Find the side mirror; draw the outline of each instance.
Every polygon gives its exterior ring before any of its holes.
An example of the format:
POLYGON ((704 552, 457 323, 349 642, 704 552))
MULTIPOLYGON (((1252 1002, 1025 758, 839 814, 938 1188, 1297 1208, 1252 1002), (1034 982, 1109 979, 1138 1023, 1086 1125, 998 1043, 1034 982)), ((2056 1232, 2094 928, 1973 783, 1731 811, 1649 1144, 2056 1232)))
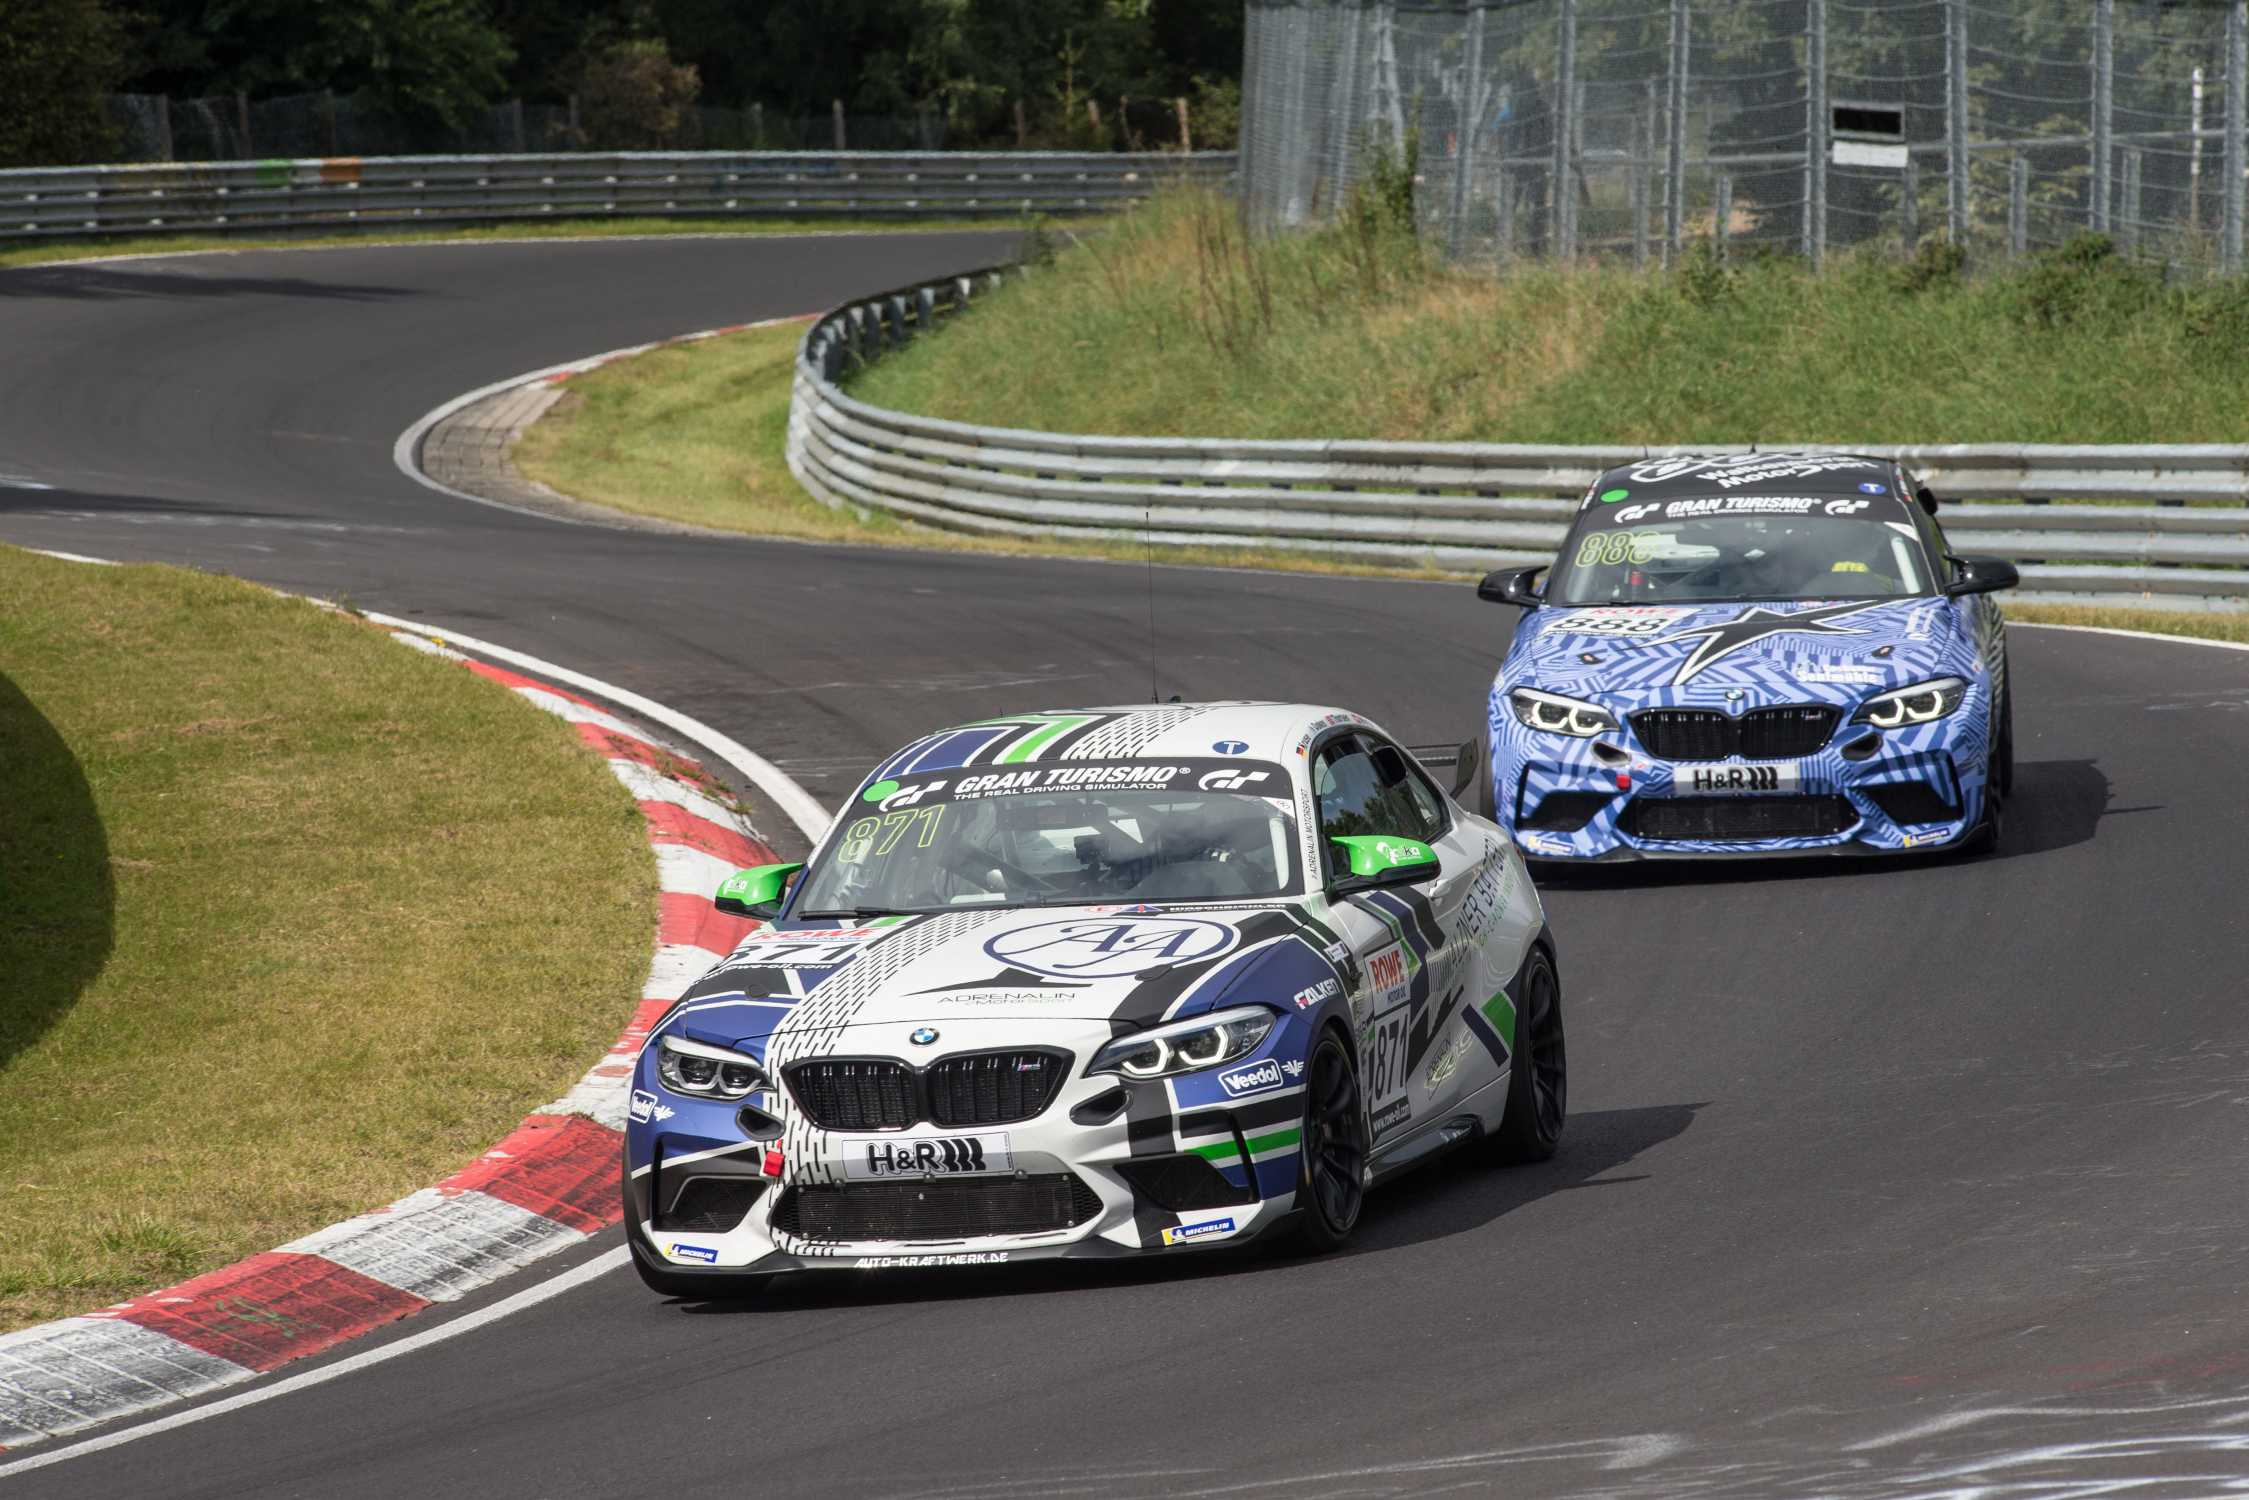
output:
POLYGON ((1960 574, 1944 586, 1944 595, 1955 597, 1986 593, 2016 587, 2021 582, 2019 571, 2013 563, 2004 559, 1985 556, 1952 558, 1960 574))
POLYGON ((1915 498, 1927 514, 1933 517, 1937 514, 1940 502, 1938 496, 1924 483, 1916 488, 1915 498))
POLYGON ((1356 888, 1412 884, 1435 877, 1441 871, 1437 854, 1427 843, 1408 838, 1382 835, 1337 836, 1329 840, 1345 857, 1347 873, 1339 877, 1335 885, 1356 888))
POLYGON ((1512 604, 1524 609, 1535 609, 1543 603, 1542 593, 1532 587, 1532 580, 1550 565, 1541 565, 1499 570, 1486 574, 1477 586, 1477 597, 1487 602, 1512 604))
POLYGON ((713 898, 713 906, 724 915, 771 921, 779 916, 783 896, 791 879, 805 868, 802 862, 764 865, 738 871, 723 881, 713 898))

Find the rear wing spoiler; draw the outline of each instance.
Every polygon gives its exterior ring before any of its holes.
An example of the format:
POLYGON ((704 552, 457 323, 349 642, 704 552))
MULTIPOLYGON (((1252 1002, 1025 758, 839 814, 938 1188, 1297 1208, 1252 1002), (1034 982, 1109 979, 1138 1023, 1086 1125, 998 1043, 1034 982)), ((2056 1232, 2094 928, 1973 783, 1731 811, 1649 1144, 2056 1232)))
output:
POLYGON ((1406 747, 1409 753, 1426 769, 1433 773, 1438 766, 1451 766, 1455 769, 1449 793, 1456 799, 1474 780, 1478 767, 1479 742, 1473 737, 1456 745, 1444 746, 1411 745, 1406 747))

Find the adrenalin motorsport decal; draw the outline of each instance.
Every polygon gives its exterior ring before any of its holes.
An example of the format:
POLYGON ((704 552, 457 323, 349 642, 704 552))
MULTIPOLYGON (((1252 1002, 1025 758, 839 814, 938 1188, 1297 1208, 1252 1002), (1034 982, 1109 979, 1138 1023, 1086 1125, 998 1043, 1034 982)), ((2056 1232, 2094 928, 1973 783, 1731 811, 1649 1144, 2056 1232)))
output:
POLYGON ((1883 601, 1861 601, 1782 612, 1758 606, 1748 609, 1731 620, 1691 627, 1649 642, 1653 645, 1675 644, 1699 638, 1701 642, 1672 679, 1674 685, 1683 685, 1723 658, 1769 637, 1780 634, 1859 635, 1861 631, 1835 626, 1829 622, 1877 607, 1883 601))

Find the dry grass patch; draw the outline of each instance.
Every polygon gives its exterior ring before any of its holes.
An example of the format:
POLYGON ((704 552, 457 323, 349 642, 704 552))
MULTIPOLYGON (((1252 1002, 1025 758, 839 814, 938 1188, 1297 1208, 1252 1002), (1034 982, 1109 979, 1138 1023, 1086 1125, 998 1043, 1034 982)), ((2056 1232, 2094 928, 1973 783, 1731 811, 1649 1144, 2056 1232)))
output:
POLYGON ((555 719, 455 666, 399 647, 358 621, 231 581, 159 567, 89 568, 0 548, 0 758, 11 778, 0 830, 0 1183, 0 1330, 86 1309, 235 1259, 393 1199, 454 1170, 572 1082, 629 1015, 647 964, 654 919, 653 870, 638 812, 599 759, 555 719))

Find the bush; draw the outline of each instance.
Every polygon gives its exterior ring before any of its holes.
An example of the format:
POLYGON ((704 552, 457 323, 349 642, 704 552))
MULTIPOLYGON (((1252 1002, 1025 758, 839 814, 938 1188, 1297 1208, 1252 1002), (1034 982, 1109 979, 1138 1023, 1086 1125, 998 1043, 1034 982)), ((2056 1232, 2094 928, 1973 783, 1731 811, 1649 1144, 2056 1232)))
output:
POLYGON ((586 61, 579 78, 580 127, 585 146, 601 150, 663 149, 678 144, 688 111, 699 95, 700 81, 695 66, 672 63, 663 41, 631 40, 612 43, 586 61))
POLYGON ((106 160, 116 148, 116 133, 105 113, 103 96, 115 87, 123 67, 120 22, 97 0, 14 0, 0 17, 0 167, 83 164, 106 160))

